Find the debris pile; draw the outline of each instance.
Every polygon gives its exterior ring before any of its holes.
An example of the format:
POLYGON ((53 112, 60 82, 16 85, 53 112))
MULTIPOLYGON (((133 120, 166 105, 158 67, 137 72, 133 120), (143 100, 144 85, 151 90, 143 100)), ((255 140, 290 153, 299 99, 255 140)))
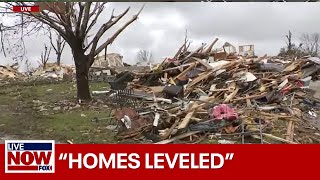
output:
POLYGON ((74 78, 75 76, 75 68, 71 66, 63 65, 58 66, 56 63, 47 63, 45 67, 41 66, 40 66, 33 72, 32 73, 31 79, 54 79, 61 80, 67 77, 74 78))
POLYGON ((304 139, 294 136, 295 130, 305 126, 307 118, 317 118, 317 112, 320 108, 320 100, 311 96, 308 89, 310 81, 318 78, 320 71, 320 59, 313 57, 286 59, 279 57, 270 57, 266 56, 260 57, 245 57, 234 53, 212 52, 211 49, 216 40, 206 49, 204 44, 194 51, 189 52, 186 43, 181 47, 174 57, 165 60, 148 73, 134 73, 130 72, 119 74, 112 82, 112 89, 109 93, 112 102, 118 106, 115 116, 120 126, 117 137, 121 139, 143 137, 160 144, 173 142, 188 137, 193 142, 202 141, 204 136, 224 138, 234 137, 243 143, 249 138, 250 142, 269 143, 304 143, 304 139), (276 129, 275 124, 284 125, 285 129, 276 129), (130 79, 128 73, 135 78, 130 79), (272 133, 278 134, 278 136, 272 135, 272 133))
POLYGON ((13 66, 4 66, 0 65, 0 81, 4 80, 13 79, 21 79, 25 76, 23 74, 18 71, 18 69, 13 66))

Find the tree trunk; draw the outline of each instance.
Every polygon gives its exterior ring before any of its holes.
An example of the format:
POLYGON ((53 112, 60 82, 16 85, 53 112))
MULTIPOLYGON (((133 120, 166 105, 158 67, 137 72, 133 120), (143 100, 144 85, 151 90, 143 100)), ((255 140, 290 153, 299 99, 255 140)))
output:
POLYGON ((74 54, 74 58, 76 69, 77 90, 77 98, 80 100, 91 100, 91 97, 89 89, 88 73, 89 69, 88 62, 88 57, 82 53, 81 52, 79 53, 75 52, 74 54))
POLYGON ((57 62, 56 62, 59 67, 61 63, 61 53, 57 53, 57 62))

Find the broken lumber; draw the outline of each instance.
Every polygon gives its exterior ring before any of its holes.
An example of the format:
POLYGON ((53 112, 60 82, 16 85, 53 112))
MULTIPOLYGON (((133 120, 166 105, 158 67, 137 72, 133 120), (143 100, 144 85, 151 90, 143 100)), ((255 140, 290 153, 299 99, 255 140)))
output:
POLYGON ((213 68, 210 64, 206 62, 199 58, 194 57, 191 59, 194 59, 199 63, 204 66, 208 69, 211 69, 212 71, 213 68))
POLYGON ((227 103, 233 99, 235 97, 239 90, 239 88, 236 88, 231 94, 227 96, 223 103, 227 103))
POLYGON ((238 98, 231 100, 234 101, 238 101, 250 99, 254 99, 261 98, 265 96, 266 96, 267 93, 263 93, 258 95, 254 95, 238 98))
POLYGON ((287 129, 286 140, 291 141, 293 141, 294 131, 294 125, 293 121, 289 121, 287 129))
POLYGON ((190 132, 179 135, 174 137, 170 139, 165 140, 157 142, 158 143, 153 143, 156 144, 167 144, 173 142, 177 140, 182 139, 195 134, 199 133, 201 131, 193 131, 195 132, 190 132))
POLYGON ((285 143, 292 144, 298 144, 298 143, 291 141, 278 137, 274 136, 270 134, 263 133, 263 135, 271 139, 285 143))
POLYGON ((217 38, 215 38, 215 39, 205 51, 204 53, 207 54, 209 54, 212 50, 213 47, 219 39, 217 38))
POLYGON ((205 44, 202 44, 199 48, 192 52, 184 58, 181 60, 184 61, 190 58, 191 56, 192 58, 192 55, 201 50, 202 48, 203 50, 203 47, 207 44, 203 43, 205 44))
POLYGON ((194 63, 191 65, 178 75, 172 80, 175 80, 186 75, 187 73, 197 65, 197 63, 194 63))
POLYGON ((179 119, 175 120, 175 121, 170 128, 166 133, 167 134, 164 134, 161 138, 162 140, 163 138, 163 140, 168 138, 171 134, 172 132, 176 127, 179 123, 179 119))
POLYGON ((295 116, 290 116, 280 115, 269 113, 263 112, 259 112, 260 114, 265 116, 274 117, 276 119, 283 119, 291 121, 298 121, 293 117, 295 116))
POLYGON ((200 76, 199 76, 190 83, 187 87, 188 88, 190 88, 201 81, 209 77, 214 71, 212 70, 208 72, 207 72, 204 74, 200 76))
MULTIPOLYGON (((188 113, 187 114, 182 121, 178 127, 178 129, 182 129, 186 127, 189 123, 191 119, 195 112, 195 110, 192 111, 188 113)), ((199 104, 195 103, 190 107, 192 108, 198 106, 198 105, 199 104)))

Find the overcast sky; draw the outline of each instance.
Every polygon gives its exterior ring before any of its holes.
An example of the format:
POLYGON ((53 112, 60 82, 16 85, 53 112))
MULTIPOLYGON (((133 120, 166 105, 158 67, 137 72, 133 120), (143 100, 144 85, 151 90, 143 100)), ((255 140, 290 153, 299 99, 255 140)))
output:
MULTIPOLYGON (((145 49, 151 51, 155 59, 159 61, 166 57, 172 57, 184 41, 185 30, 188 29, 188 36, 193 42, 192 47, 195 48, 203 43, 211 43, 216 36, 220 39, 215 47, 221 47, 223 43, 227 41, 236 46, 243 44, 255 44, 255 50, 257 55, 276 55, 281 47, 285 46, 285 36, 290 29, 293 34, 293 39, 298 40, 299 34, 304 33, 309 33, 320 32, 320 3, 202 3, 162 3, 147 3, 138 20, 136 21, 125 30, 108 49, 109 54, 112 52, 122 54, 125 62, 134 63, 136 58, 136 54, 139 49, 145 49)), ((115 13, 119 13, 129 6, 131 7, 130 11, 125 18, 118 24, 121 25, 135 13, 137 12, 142 5, 141 3, 110 3, 101 16, 92 34, 97 30, 102 23, 109 18, 110 11, 115 7, 115 13)), ((35 65, 37 65, 44 43, 49 43, 48 38, 41 34, 26 41, 28 59, 35 65)), ((63 53, 62 59, 62 63, 67 64, 73 64, 70 48, 68 46, 63 53)), ((4 58, 1 54, 0 64, 6 64, 11 63, 11 57, 4 58)), ((114 30, 106 33, 105 39, 119 26, 115 26, 114 30)), ((51 53, 50 60, 55 61, 55 54, 51 53)))

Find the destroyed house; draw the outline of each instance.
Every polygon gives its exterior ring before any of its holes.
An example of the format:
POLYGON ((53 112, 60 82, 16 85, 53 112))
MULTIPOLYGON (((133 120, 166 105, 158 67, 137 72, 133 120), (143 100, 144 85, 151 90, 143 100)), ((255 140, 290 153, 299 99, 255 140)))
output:
POLYGON ((254 56, 254 45, 241 45, 243 46, 239 46, 239 55, 244 56, 254 56))
POLYGON ((122 58, 123 60, 123 56, 119 55, 121 54, 114 53, 110 53, 110 54, 98 56, 95 59, 93 66, 98 67, 121 67, 125 66, 123 64, 122 58))

